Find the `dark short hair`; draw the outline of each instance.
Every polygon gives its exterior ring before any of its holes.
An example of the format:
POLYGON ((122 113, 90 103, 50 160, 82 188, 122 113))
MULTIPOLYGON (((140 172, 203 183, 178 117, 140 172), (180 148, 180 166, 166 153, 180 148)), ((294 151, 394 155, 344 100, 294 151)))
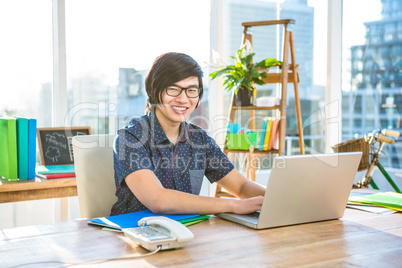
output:
POLYGON ((145 81, 145 86, 148 98, 150 104, 162 104, 162 95, 165 89, 175 83, 192 76, 198 77, 200 90, 199 100, 201 100, 203 93, 203 82, 202 84, 203 71, 197 62, 190 56, 182 53, 171 52, 163 54, 157 57, 147 75, 145 81))

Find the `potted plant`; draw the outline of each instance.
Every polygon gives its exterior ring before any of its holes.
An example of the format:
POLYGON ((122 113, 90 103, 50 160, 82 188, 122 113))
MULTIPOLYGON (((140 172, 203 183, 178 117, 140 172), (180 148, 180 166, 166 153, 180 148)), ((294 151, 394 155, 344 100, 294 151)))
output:
POLYGON ((282 65, 282 62, 272 58, 268 58, 256 63, 253 62, 253 58, 255 54, 250 51, 247 44, 237 51, 237 57, 231 56, 231 58, 235 59, 235 65, 228 65, 221 68, 217 71, 211 73, 210 76, 212 80, 224 74, 224 82, 225 90, 229 91, 235 88, 235 102, 236 106, 250 106, 254 105, 254 99, 256 94, 256 90, 254 84, 262 85, 266 83, 262 79, 268 77, 268 68, 272 66, 282 65))

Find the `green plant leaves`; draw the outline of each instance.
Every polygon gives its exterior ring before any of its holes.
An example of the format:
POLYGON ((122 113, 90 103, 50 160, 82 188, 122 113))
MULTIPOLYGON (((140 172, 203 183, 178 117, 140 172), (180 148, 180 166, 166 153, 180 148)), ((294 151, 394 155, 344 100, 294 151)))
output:
POLYGON ((269 67, 281 65, 282 62, 272 58, 268 58, 261 61, 255 64, 253 62, 253 58, 255 53, 248 54, 243 56, 244 51, 244 47, 237 51, 237 57, 231 56, 232 59, 235 59, 235 65, 228 65, 217 71, 213 72, 209 75, 212 80, 220 76, 224 75, 224 84, 226 91, 230 91, 234 86, 236 89, 235 93, 237 93, 238 88, 241 87, 253 90, 253 83, 260 85, 264 85, 266 83, 261 79, 267 78, 268 76, 267 70, 269 67))
POLYGON ((248 72, 250 72, 250 76, 253 78, 257 78, 261 75, 260 74, 256 69, 252 69, 248 72))

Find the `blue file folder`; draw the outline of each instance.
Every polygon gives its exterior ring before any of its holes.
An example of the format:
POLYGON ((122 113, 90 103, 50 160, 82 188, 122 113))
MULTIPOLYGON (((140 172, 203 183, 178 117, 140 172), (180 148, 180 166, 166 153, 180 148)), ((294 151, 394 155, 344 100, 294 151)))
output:
POLYGON ((185 214, 181 215, 175 215, 157 214, 153 213, 149 210, 145 210, 143 211, 135 212, 124 214, 106 217, 96 218, 87 220, 87 223, 91 225, 96 225, 110 228, 117 229, 129 228, 138 227, 138 221, 144 217, 163 216, 177 221, 199 217, 200 215, 185 214))

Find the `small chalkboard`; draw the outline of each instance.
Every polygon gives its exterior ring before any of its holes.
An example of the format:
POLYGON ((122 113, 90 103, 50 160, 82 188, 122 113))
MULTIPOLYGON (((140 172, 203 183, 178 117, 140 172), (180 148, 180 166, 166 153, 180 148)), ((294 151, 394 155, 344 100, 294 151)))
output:
POLYGON ((79 135, 91 135, 91 129, 88 125, 88 127, 70 127, 48 128, 38 128, 37 132, 39 147, 41 159, 41 164, 46 166, 53 165, 73 165, 74 163, 72 143, 72 137, 79 135))

